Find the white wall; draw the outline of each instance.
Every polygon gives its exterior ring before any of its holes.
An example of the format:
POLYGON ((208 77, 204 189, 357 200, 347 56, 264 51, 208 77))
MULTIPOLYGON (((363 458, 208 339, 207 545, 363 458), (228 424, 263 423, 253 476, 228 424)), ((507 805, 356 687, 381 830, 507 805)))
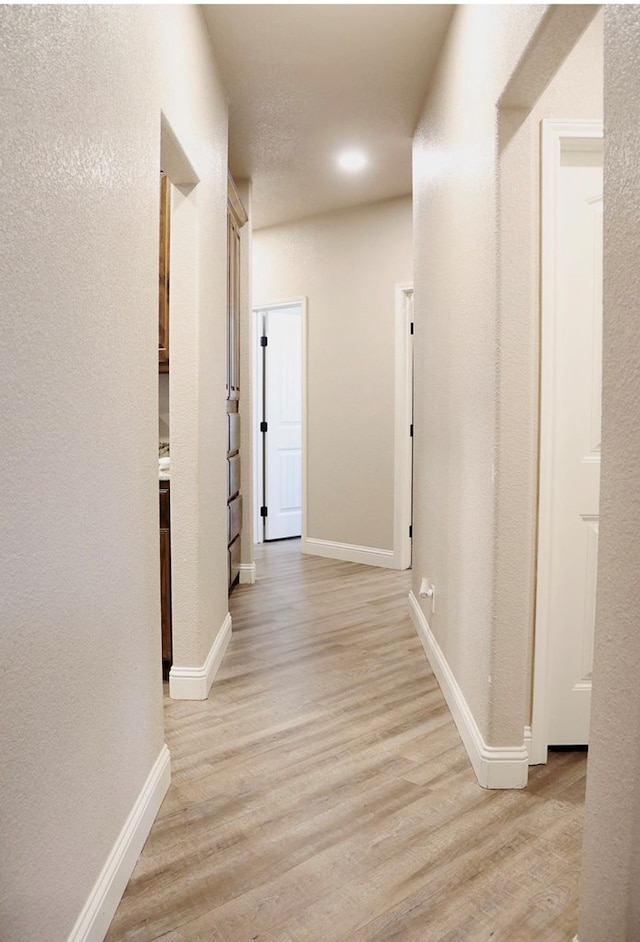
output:
POLYGON ((174 184, 171 227, 171 293, 170 330, 172 612, 173 664, 170 676, 171 696, 185 697, 206 695, 207 681, 202 675, 209 655, 221 634, 228 609, 227 591, 226 364, 226 306, 227 104, 211 51, 209 36, 197 7, 174 8, 167 12, 158 7, 154 14, 163 31, 163 60, 159 74, 163 127, 162 144, 164 169, 174 184), (174 42, 172 24, 183 38, 174 42))
POLYGON ((308 296, 308 539, 391 551, 393 547, 394 399, 394 291, 396 283, 412 281, 412 245, 411 200, 407 197, 254 232, 254 306, 308 296))
POLYGON ((617 5, 605 8, 605 194, 603 412, 600 537, 592 722, 588 770, 579 942, 627 942, 640 938, 640 743, 637 732, 640 719, 640 634, 637 629, 640 593, 640 422, 640 321, 639 300, 640 244, 637 236, 640 217, 640 72, 638 68, 640 25, 640 7, 617 5))
POLYGON ((193 497, 179 496, 193 533, 180 536, 193 581, 209 577, 194 609, 196 639, 182 651, 199 663, 226 611, 224 516, 224 280, 226 173, 226 110, 199 10, 192 7, 12 6, 0 11, 1 156, 3 181, 0 196, 3 313, 0 352, 0 412, 2 416, 3 498, 0 508, 0 589, 2 598, 0 735, 2 743, 2 866, 0 876, 0 934, 4 942, 66 939, 163 747, 158 556, 157 432, 158 428, 157 321, 158 182, 161 108, 165 111, 202 181, 196 188, 200 271, 192 323, 173 350, 195 373, 177 406, 176 474, 184 477, 183 492, 198 482, 193 497), (187 408, 198 415, 197 430, 184 432, 187 408))
MULTIPOLYGON (((603 21, 601 13, 595 17, 523 120, 523 111, 531 102, 528 96, 502 108, 499 117, 500 148, 499 153, 499 321, 497 386, 500 405, 498 409, 496 459, 499 475, 496 504, 494 611, 495 630, 502 637, 499 662, 493 667, 494 683, 500 670, 504 694, 490 718, 497 735, 514 719, 513 698, 519 695, 524 662, 528 679, 532 674, 537 525, 539 421, 540 321, 540 197, 541 189, 540 128, 542 119, 603 119, 603 21)), ((523 724, 531 723, 531 703, 527 695, 523 724)), ((507 94, 514 101, 514 89, 509 88, 507 94)))
POLYGON ((416 396, 413 590, 417 597, 421 576, 428 576, 436 587, 436 614, 419 604, 482 739, 489 746, 521 749, 528 713, 534 562, 536 464, 537 354, 536 246, 531 228, 536 210, 536 125, 542 113, 570 106, 571 90, 584 81, 597 109, 597 86, 582 67, 590 52, 580 53, 574 63, 580 77, 564 76, 533 119, 522 123, 597 8, 519 6, 458 6, 418 127, 414 147, 415 319, 416 396), (524 239, 514 239, 508 226, 524 234, 524 239), (517 292, 524 281, 527 287, 524 298, 517 292), (512 169, 519 166, 521 188, 512 169), (527 221, 518 230, 519 214, 527 221))

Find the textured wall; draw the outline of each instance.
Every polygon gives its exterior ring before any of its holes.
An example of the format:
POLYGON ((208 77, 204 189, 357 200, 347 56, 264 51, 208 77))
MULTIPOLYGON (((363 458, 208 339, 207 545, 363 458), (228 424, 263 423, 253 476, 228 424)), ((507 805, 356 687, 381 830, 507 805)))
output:
POLYGON ((493 684, 500 684, 500 697, 496 697, 489 736, 502 736, 511 725, 519 734, 520 726, 531 722, 529 696, 524 717, 514 707, 521 699, 523 673, 531 674, 534 618, 537 524, 540 296, 540 123, 542 119, 603 119, 603 33, 602 16, 598 14, 568 56, 523 121, 521 108, 503 108, 500 115, 499 186, 499 298, 497 371, 498 408, 496 454, 497 478, 495 540, 494 626, 501 640, 492 669, 493 684))
MULTIPOLYGON (((4 942, 66 939, 163 745, 159 617, 157 447, 158 411, 157 338, 158 173, 160 161, 160 109, 164 108, 187 143, 202 178, 201 209, 210 216, 225 199, 215 180, 224 178, 226 113, 222 106, 199 13, 194 8, 15 6, 0 11, 0 86, 2 186, 0 190, 0 248, 3 306, 0 352, 0 413, 2 417, 3 497, 0 509, 0 581, 2 602, 0 735, 2 750, 0 936, 4 942)), ((224 304, 224 273, 217 288, 214 275, 205 275, 211 322, 202 331, 210 351, 222 347, 218 317, 224 304)), ((222 405, 222 365, 214 361, 214 383, 222 405)), ((203 258, 212 253, 213 234, 202 243, 203 258)), ((224 503, 223 467, 214 474, 224 503)), ((224 241, 216 242, 214 255, 224 257, 224 241)), ((223 599, 209 620, 221 618, 223 599)))
POLYGON ((226 284, 227 110, 224 93, 212 57, 209 36, 197 7, 154 8, 162 57, 162 71, 155 77, 160 106, 182 153, 200 181, 195 187, 180 187, 174 191, 171 270, 171 493, 173 652, 175 666, 199 668, 203 665, 227 613, 227 514, 225 380, 226 374, 226 284))
MULTIPOLYGON (((428 576, 437 589, 436 613, 424 612, 486 741, 492 745, 521 745, 530 689, 526 673, 530 649, 534 569, 537 378, 536 242, 530 229, 536 209, 536 118, 521 126, 526 115, 595 11, 580 6, 566 14, 538 6, 458 6, 414 141, 415 337, 416 386, 413 589, 416 595, 421 577, 428 576), (501 186, 501 155, 510 140, 518 174, 531 182, 520 187, 501 186), (525 215, 524 238, 512 241, 507 226, 520 223, 520 214, 525 215), (500 294, 506 263, 515 293, 500 294), (497 104, 509 92, 510 111, 501 118, 497 104), (500 254, 503 241, 510 253, 505 261, 500 254), (523 282, 528 286, 524 298, 516 293, 523 282), (536 70, 526 67, 535 58, 536 70)), ((567 103, 576 79, 558 78, 563 107, 567 103)), ((550 89, 549 110, 557 104, 550 89)))
POLYGON ((493 652, 492 609, 494 569, 494 533, 496 437, 497 251, 496 246, 497 102, 517 62, 543 16, 545 7, 463 7, 457 8, 414 141, 415 400, 414 523, 413 589, 417 597, 420 578, 427 575, 437 588, 436 615, 425 609, 429 623, 484 735, 489 735, 493 652))
POLYGON ((579 942, 630 942, 640 937, 640 740, 637 735, 640 721, 640 634, 637 627, 640 592, 640 425, 638 407, 640 400, 640 245, 637 234, 640 217, 640 134, 640 7, 617 5, 605 8, 605 196, 603 420, 599 565, 591 741, 589 758, 579 942))
POLYGON ((381 549, 393 550, 394 392, 394 292, 396 283, 412 281, 412 255, 411 200, 404 198, 259 231, 254 234, 254 306, 307 295, 308 300, 308 537, 381 549))

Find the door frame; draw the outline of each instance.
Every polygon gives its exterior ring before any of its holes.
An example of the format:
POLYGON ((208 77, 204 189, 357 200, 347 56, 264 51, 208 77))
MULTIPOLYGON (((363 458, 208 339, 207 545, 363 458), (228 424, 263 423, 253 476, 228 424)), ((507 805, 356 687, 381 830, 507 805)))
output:
POLYGON ((413 444, 410 428, 413 423, 413 336, 411 332, 412 321, 407 303, 408 296, 413 297, 413 283, 398 283, 395 288, 395 400, 394 439, 395 443, 394 470, 394 569, 410 569, 412 558, 412 540, 409 529, 412 524, 413 444))
POLYGON ((260 313, 295 306, 300 306, 302 332, 301 353, 302 450, 301 458, 302 472, 302 540, 303 546, 307 536, 307 511, 308 397, 307 388, 308 352, 308 297, 302 296, 287 300, 253 305, 252 329, 253 373, 255 380, 253 390, 252 415, 254 516, 253 523, 254 543, 263 543, 264 536, 260 508, 262 504, 263 454, 260 427, 262 411, 263 381, 263 364, 259 339, 261 333, 258 322, 260 313))
POLYGON ((603 124, 602 120, 548 120, 541 121, 541 212, 540 235, 540 386, 539 463, 536 593, 534 627, 532 712, 529 764, 542 764, 547 762, 548 742, 548 668, 550 627, 549 594, 551 578, 551 540, 554 451, 555 349, 553 326, 555 318, 555 260, 558 247, 555 226, 561 152, 586 139, 603 139, 603 124))

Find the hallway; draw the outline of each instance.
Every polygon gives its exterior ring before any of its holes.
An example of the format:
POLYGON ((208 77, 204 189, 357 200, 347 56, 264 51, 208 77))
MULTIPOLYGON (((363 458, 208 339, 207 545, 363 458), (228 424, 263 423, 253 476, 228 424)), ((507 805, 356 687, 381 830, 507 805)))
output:
POLYGON ((406 611, 409 574, 301 555, 298 540, 257 547, 258 582, 238 588, 231 598, 234 636, 207 701, 165 701, 166 734, 172 757, 173 782, 108 934, 107 942, 161 940, 165 942, 370 942, 397 939, 406 942, 566 942, 576 929, 579 861, 586 762, 582 753, 551 753, 549 765, 532 770, 527 791, 488 791, 480 789, 406 611))

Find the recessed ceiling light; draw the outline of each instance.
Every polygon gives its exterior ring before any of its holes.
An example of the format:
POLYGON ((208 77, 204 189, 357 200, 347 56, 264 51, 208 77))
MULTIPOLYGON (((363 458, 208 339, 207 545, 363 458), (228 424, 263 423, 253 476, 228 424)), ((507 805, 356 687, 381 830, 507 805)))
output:
POLYGON ((337 161, 340 168, 347 172, 356 172, 364 168, 368 162, 366 155, 362 152, 357 150, 348 150, 343 152, 338 156, 337 161))

